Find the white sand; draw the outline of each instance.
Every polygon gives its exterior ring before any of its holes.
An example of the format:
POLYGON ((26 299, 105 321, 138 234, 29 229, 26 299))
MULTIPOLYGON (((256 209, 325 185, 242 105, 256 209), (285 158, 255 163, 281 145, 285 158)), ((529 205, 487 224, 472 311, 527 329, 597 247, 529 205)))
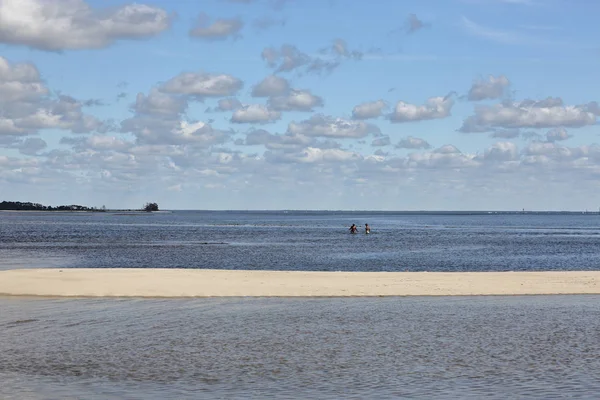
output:
POLYGON ((286 297, 339 296, 495 295, 572 294, 600 294, 600 271, 584 272, 373 272, 310 272, 156 269, 25 269, 0 271, 0 295, 40 296, 171 297, 266 296, 286 297))

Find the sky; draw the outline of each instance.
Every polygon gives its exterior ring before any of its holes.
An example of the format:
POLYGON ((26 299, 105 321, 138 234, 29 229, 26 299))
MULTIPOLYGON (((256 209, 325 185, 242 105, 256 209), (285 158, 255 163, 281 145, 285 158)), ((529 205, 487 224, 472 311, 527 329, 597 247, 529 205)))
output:
POLYGON ((156 201, 161 209, 265 210, 270 209, 367 210, 600 210, 600 82, 599 1, 575 0, 138 0, 0 0, 0 200, 37 202, 50 205, 73 204, 112 208, 137 208, 156 201))

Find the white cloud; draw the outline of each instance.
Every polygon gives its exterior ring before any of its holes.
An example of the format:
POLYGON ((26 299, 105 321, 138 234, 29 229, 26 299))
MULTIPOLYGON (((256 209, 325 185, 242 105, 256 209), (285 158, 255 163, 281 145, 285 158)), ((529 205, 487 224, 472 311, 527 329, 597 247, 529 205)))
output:
POLYGON ((0 118, 0 138, 4 135, 24 135, 32 132, 22 127, 17 126, 16 122, 13 120, 4 118, 0 118))
POLYGON ((274 75, 270 75, 263 79, 260 83, 253 87, 251 95, 254 97, 263 97, 280 96, 285 94, 290 91, 290 86, 288 81, 284 78, 274 75))
POLYGON ((497 142, 489 148, 485 150, 483 157, 483 161, 497 162, 514 161, 518 159, 518 148, 514 143, 510 142, 497 142))
POLYGON ((280 96, 273 96, 268 99, 268 106, 274 110, 281 111, 301 111, 310 112, 316 107, 321 107, 325 104, 322 98, 313 94, 306 90, 299 90, 291 89, 288 94, 280 96))
POLYGON ((207 147, 218 144, 222 144, 229 139, 229 133, 214 129, 211 125, 203 122, 191 122, 181 121, 178 127, 170 132, 172 135, 171 137, 175 139, 172 143, 176 144, 181 143, 191 143, 203 147, 207 147))
POLYGON ((153 88, 147 96, 142 93, 138 93, 136 97, 136 102, 132 105, 132 109, 139 114, 162 115, 177 115, 183 113, 187 107, 187 102, 185 98, 164 93, 155 88, 153 88))
POLYGON ((190 36, 208 40, 224 40, 230 37, 238 37, 241 30, 244 24, 239 18, 227 19, 216 19, 211 23, 209 18, 206 14, 202 13, 198 18, 196 25, 189 32, 190 36))
POLYGON ((106 47, 118 40, 151 37, 168 29, 171 23, 171 18, 164 9, 135 3, 112 9, 95 10, 82 0, 2 0, 0 7, 0 42, 27 46, 43 50, 52 51, 75 49, 90 49, 106 47))
POLYGON ((548 98, 540 101, 526 100, 519 103, 511 103, 507 102, 490 106, 478 106, 475 110, 475 115, 469 117, 464 121, 460 131, 465 133, 490 131, 499 128, 504 129, 527 128, 579 127, 595 124, 597 118, 588 105, 565 106, 560 98, 548 98))
POLYGON ((506 89, 510 85, 510 81, 502 74, 497 77, 491 75, 486 79, 481 79, 474 82, 468 94, 468 100, 473 101, 477 101, 489 99, 497 99, 502 97, 505 93, 506 89))
POLYGON ((234 95, 243 87, 243 82, 239 79, 227 74, 213 74, 201 72, 196 73, 184 72, 169 80, 159 87, 160 90, 169 93, 173 93, 197 96, 201 98, 204 97, 222 97, 234 95))
POLYGON ((297 70, 312 73, 328 73, 339 67, 344 60, 360 60, 364 56, 360 51, 349 51, 346 42, 342 39, 337 38, 331 45, 320 50, 321 56, 311 56, 299 50, 296 46, 289 44, 284 44, 280 48, 272 47, 268 47, 263 49, 261 56, 271 68, 275 68, 275 72, 291 72, 297 70))
POLYGON ((98 129, 102 129, 103 125, 100 121, 82 111, 83 103, 67 95, 52 96, 50 91, 44 84, 36 67, 29 63, 12 63, 0 56, 0 135, 21 135, 34 134, 41 129, 66 129, 76 133, 87 133, 98 129))
POLYGON ((261 55, 264 60, 267 61, 268 65, 272 67, 276 67, 276 72, 290 72, 311 62, 311 57, 301 51, 295 46, 288 44, 284 44, 279 49, 272 47, 265 48, 261 55))
POLYGON ((297 152, 289 153, 284 153, 280 152, 274 153, 266 153, 265 158, 270 162, 283 163, 319 164, 324 163, 342 163, 350 161, 357 161, 363 158, 357 153, 339 149, 323 149, 311 147, 307 147, 307 148, 297 152))
POLYGON ((218 101, 218 106, 212 111, 232 111, 237 110, 243 107, 243 105, 238 99, 234 98, 225 98, 218 101))
POLYGON ((0 104, 7 102, 14 102, 34 100, 46 95, 50 93, 45 85, 41 82, 40 75, 37 69, 33 64, 23 63, 19 63, 11 65, 8 60, 0 56, 0 104))
POLYGON ((371 146, 377 147, 381 147, 390 145, 391 143, 390 137, 388 136, 382 136, 377 138, 372 141, 371 146))
POLYGON ((314 137, 349 138, 360 138, 368 136, 370 134, 377 134, 381 132, 376 126, 360 121, 355 121, 321 115, 314 115, 309 119, 298 123, 294 122, 290 122, 288 126, 288 133, 293 134, 314 137))
POLYGON ((341 148, 341 144, 337 142, 329 140, 321 140, 315 137, 310 137, 300 134, 290 133, 282 134, 272 134, 262 129, 255 129, 248 133, 244 145, 264 145, 266 149, 275 151, 270 156, 275 156, 278 152, 289 153, 299 152, 308 147, 324 149, 336 149, 341 148))
POLYGON ((396 148, 415 149, 427 149, 431 148, 431 146, 428 142, 423 139, 410 136, 408 136, 408 137, 401 140, 396 146, 396 148))
POLYGON ((281 113, 277 111, 271 110, 264 106, 256 104, 252 104, 239 109, 235 110, 231 119, 231 122, 236 123, 266 123, 273 122, 277 120, 281 117, 281 113))
POLYGON ((7 148, 14 148, 18 149, 20 153, 25 155, 34 156, 39 155, 39 152, 47 148, 47 143, 43 139, 35 137, 29 137, 22 140, 16 140, 12 143, 8 143, 7 148))
POLYGON ((114 136, 104 135, 94 135, 86 137, 78 137, 74 138, 68 137, 63 137, 60 142, 62 144, 70 145, 78 151, 83 152, 88 150, 101 151, 113 151, 124 152, 130 150, 134 145, 134 143, 125 140, 114 136))
POLYGON ((469 168, 478 166, 479 164, 473 155, 464 154, 453 145, 445 145, 430 152, 411 153, 407 158, 408 165, 412 168, 439 169, 446 169, 469 168))
POLYGON ((443 97, 437 97, 429 98, 424 105, 415 105, 401 101, 397 103, 392 113, 388 114, 390 121, 395 123, 408 122, 445 118, 449 116, 454 102, 450 95, 443 97))
POLYGON ((382 115, 383 110, 388 107, 385 101, 380 99, 376 101, 363 103, 358 105, 353 108, 352 115, 354 119, 365 119, 376 118, 382 115))
POLYGON ((571 137, 566 130, 567 129, 561 128, 554 128, 556 129, 552 129, 546 133, 546 139, 548 142, 563 141, 568 139, 571 137))

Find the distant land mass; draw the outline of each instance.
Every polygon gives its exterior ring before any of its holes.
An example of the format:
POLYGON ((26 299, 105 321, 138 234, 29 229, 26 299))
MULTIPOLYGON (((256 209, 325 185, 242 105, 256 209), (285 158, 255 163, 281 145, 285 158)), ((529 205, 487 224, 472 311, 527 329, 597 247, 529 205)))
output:
POLYGON ((145 211, 149 212, 154 211, 159 211, 157 203, 148 203, 140 209, 132 210, 134 209, 120 210, 107 210, 105 206, 98 208, 72 204, 74 205, 47 206, 39 203, 14 201, 2 201, 0 204, 0 211, 78 211, 95 212, 118 211, 145 211))

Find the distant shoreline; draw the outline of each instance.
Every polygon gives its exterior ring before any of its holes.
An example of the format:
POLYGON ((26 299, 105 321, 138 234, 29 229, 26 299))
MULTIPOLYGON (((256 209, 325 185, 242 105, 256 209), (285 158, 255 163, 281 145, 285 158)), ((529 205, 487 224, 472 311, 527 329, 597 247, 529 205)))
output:
POLYGON ((186 297, 361 297, 384 296, 455 296, 600 294, 600 271, 503 272, 326 272, 168 269, 25 269, 0 271, 0 295, 17 296, 84 297, 165 297, 169 298, 186 297))
POLYGON ((436 215, 459 216, 511 215, 581 215, 600 216, 600 211, 429 211, 425 210, 421 211, 408 211, 390 210, 386 211, 374 210, 220 210, 198 209, 162 209, 158 211, 148 211, 137 209, 113 209, 65 210, 59 210, 54 209, 50 210, 0 210, 0 212, 39 213, 130 213, 140 214, 186 212, 222 213, 224 212, 253 214, 251 213, 270 213, 321 214, 358 214, 362 213, 388 215, 392 214, 401 215, 436 215))

